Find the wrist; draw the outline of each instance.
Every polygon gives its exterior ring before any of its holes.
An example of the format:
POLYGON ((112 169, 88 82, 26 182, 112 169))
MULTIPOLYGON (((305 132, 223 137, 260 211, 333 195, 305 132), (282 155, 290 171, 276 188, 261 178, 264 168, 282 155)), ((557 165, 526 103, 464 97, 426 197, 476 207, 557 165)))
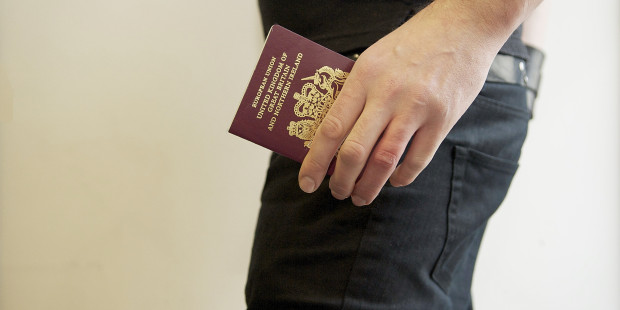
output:
POLYGON ((501 47, 518 26, 526 19, 541 0, 435 0, 426 8, 419 13, 434 19, 447 31, 457 35, 453 39, 467 45, 477 46, 493 55, 497 53, 501 47))

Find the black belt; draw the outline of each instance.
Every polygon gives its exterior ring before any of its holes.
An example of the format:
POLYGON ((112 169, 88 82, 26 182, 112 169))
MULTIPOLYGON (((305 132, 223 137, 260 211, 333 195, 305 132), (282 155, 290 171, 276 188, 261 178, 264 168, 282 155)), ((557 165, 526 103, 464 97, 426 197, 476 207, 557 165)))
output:
POLYGON ((514 56, 499 54, 495 57, 488 74, 486 81, 491 82, 514 84, 520 85, 527 88, 526 98, 527 100, 527 106, 531 116, 533 116, 534 103, 537 96, 541 78, 541 69, 544 59, 544 54, 539 50, 533 47, 527 46, 528 56, 528 60, 523 60, 514 56))
MULTIPOLYGON (((540 84, 541 74, 541 69, 544 58, 544 54, 539 50, 528 46, 527 49, 530 57, 526 60, 514 56, 501 54, 496 55, 490 68, 486 81, 499 83, 514 84, 522 86, 527 88, 527 106, 531 117, 533 114, 533 108, 540 84)), ((359 53, 344 54, 355 61, 361 55, 359 53)))

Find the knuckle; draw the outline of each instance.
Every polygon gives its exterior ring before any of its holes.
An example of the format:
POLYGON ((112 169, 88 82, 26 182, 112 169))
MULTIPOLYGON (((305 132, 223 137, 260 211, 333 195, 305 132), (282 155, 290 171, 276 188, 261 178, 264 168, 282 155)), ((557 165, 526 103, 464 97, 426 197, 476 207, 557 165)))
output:
POLYGON ((425 105, 430 102, 436 99, 436 94, 428 84, 421 83, 416 85, 410 89, 410 95, 414 100, 416 104, 421 105, 425 105))
POLYGON ((433 88, 423 88, 412 94, 413 102, 412 108, 418 113, 423 110, 424 115, 434 122, 442 122, 447 119, 453 112, 453 108, 454 98, 440 95, 440 91, 433 90, 433 88))
POLYGON ((356 73, 362 76, 368 76, 376 73, 376 69, 374 68, 379 68, 383 65, 379 57, 373 57, 373 55, 369 55, 369 51, 367 48, 366 52, 362 53, 358 59, 356 63, 355 69, 356 73))
POLYGON ((382 169, 386 170, 390 170, 394 168, 398 161, 399 156, 393 152, 385 150, 379 150, 372 156, 371 163, 382 169))
POLYGON ((435 115, 440 116, 446 115, 449 111, 450 110, 448 104, 442 101, 435 101, 435 104, 432 105, 432 110, 435 115))
POLYGON ((338 159, 342 161, 347 164, 359 165, 364 164, 366 155, 366 148, 358 142, 352 141, 346 141, 342 146, 338 154, 338 159))
POLYGON ((320 133, 326 137, 333 140, 339 140, 343 138, 345 133, 343 124, 341 120, 336 117, 332 115, 327 115, 320 125, 320 133))

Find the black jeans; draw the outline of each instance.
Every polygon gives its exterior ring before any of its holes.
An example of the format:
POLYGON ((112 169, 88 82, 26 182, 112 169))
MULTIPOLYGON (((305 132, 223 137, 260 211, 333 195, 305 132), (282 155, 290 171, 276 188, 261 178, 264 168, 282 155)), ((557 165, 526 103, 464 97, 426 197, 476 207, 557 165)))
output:
POLYGON ((530 115, 526 105, 526 90, 523 86, 487 82, 479 95, 442 144, 429 165, 412 184, 403 188, 393 188, 387 183, 371 206, 360 208, 353 206, 349 200, 340 201, 332 198, 326 179, 314 194, 304 194, 297 185, 298 163, 276 154, 272 156, 262 196, 262 204, 257 225, 246 291, 247 309, 471 309, 471 280, 480 243, 487 221, 503 200, 516 170, 530 115))

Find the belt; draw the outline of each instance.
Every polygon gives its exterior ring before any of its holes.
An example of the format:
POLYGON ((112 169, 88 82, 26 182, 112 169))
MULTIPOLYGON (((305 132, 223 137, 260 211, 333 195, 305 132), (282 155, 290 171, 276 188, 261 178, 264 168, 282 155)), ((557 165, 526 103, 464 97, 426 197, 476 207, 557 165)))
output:
POLYGON ((529 55, 527 60, 523 60, 514 56, 499 54, 495 57, 488 74, 486 81, 511 84, 516 84, 525 87, 527 90, 526 95, 527 105, 531 118, 533 115, 534 104, 538 93, 541 79, 541 70, 544 59, 544 55, 542 51, 530 46, 526 46, 529 55))
MULTIPOLYGON (((534 103, 537 96, 541 78, 541 69, 544 59, 544 54, 539 50, 530 46, 526 46, 529 56, 527 60, 522 59, 514 56, 501 54, 496 55, 493 61, 486 79, 487 82, 514 84, 525 87, 527 90, 526 95, 527 105, 531 118, 533 114, 534 103)), ((344 54, 355 61, 360 56, 360 52, 356 53, 344 54)))

